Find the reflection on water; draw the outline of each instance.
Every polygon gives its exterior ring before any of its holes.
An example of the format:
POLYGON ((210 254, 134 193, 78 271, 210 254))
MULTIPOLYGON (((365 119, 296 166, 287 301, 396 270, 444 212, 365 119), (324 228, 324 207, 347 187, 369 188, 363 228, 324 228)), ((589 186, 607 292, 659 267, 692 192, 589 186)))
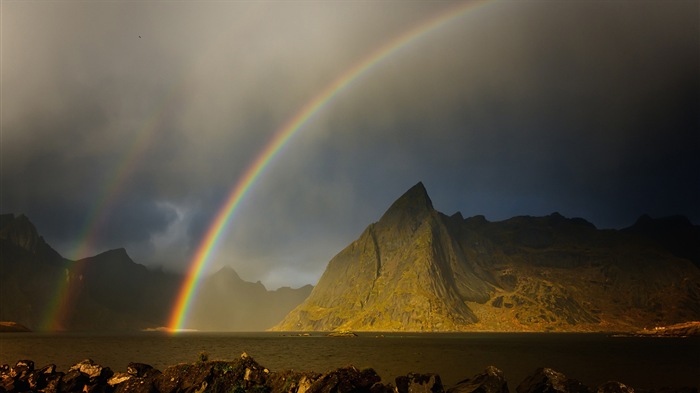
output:
POLYGON ((89 358, 116 371, 125 371, 128 362, 143 362, 162 370, 173 364, 195 362, 201 352, 207 352, 211 360, 233 359, 246 352, 262 365, 274 371, 284 369, 326 371, 351 364, 359 368, 373 367, 386 382, 409 372, 432 372, 440 374, 445 385, 450 386, 483 370, 487 365, 493 365, 503 370, 512 390, 538 367, 552 367, 593 387, 609 380, 617 380, 637 388, 657 388, 665 386, 700 386, 700 339, 619 337, 615 338, 600 334, 512 334, 508 333, 442 334, 385 334, 361 333, 359 337, 333 338, 317 334, 307 337, 283 336, 279 333, 190 333, 173 336, 157 332, 125 335, 13 333, 0 335, 0 363, 12 364, 21 359, 32 359, 39 367, 54 362, 62 372, 82 359, 89 358))

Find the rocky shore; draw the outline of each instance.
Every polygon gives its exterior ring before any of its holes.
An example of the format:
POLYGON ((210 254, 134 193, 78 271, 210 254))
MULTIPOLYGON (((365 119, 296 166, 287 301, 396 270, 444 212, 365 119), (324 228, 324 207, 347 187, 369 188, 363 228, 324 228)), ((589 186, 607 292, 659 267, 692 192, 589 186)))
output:
POLYGON ((657 327, 652 329, 647 329, 637 332, 636 335, 641 336, 668 337, 683 337, 700 336, 700 321, 692 321, 668 326, 657 327))
MULTIPOLYGON (((413 373, 395 378, 394 383, 383 383, 377 373, 371 368, 360 370, 352 366, 337 369, 326 373, 300 372, 289 370, 273 372, 257 363, 253 358, 244 353, 239 358, 231 361, 209 361, 203 354, 200 361, 190 364, 178 364, 161 371, 143 363, 130 363, 125 372, 115 372, 88 359, 75 364, 66 372, 57 371, 55 364, 36 369, 32 360, 20 360, 13 366, 6 365, 0 366, 0 392, 30 392, 63 393, 73 392, 110 393, 132 392, 137 393, 173 393, 177 392, 200 393, 208 392, 255 393, 507 393, 511 392, 502 371, 490 365, 482 372, 451 387, 444 387, 439 375, 413 373)), ((514 391, 520 393, 632 393, 635 389, 622 383, 611 381, 592 388, 549 368, 539 368, 517 385, 514 391)), ((697 387, 668 388, 636 392, 661 393, 698 393, 697 387)))

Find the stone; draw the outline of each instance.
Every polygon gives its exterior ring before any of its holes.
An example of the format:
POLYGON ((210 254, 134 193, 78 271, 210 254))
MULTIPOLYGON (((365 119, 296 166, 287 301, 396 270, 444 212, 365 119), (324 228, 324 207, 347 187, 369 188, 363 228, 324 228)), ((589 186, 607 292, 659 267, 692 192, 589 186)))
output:
POLYGON ((461 381, 453 387, 447 390, 447 393, 509 393, 509 389, 502 371, 493 366, 488 366, 483 372, 472 377, 472 378, 461 381))
MULTIPOLYGON (((158 377, 152 376, 148 378, 136 377, 130 374, 126 374, 128 378, 122 375, 122 378, 126 378, 117 383, 114 384, 114 393, 155 393, 159 392, 156 385, 158 377)), ((116 374, 113 378, 117 378, 116 374)))
POLYGON ((77 369, 74 369, 63 375, 58 384, 58 391, 65 392, 82 392, 87 384, 89 383, 89 378, 86 374, 82 373, 77 369))
POLYGON ((119 373, 115 373, 112 377, 108 379, 107 384, 108 384, 113 387, 116 385, 123 383, 130 379, 134 378, 135 376, 130 373, 126 373, 118 372, 119 373))
POLYGON ((46 385, 43 389, 43 393, 57 393, 61 379, 62 378, 64 374, 60 372, 58 372, 54 374, 47 377, 46 385))
POLYGON ((76 364, 69 369, 69 372, 76 370, 86 375, 89 379, 94 380, 108 379, 113 374, 109 368, 106 368, 94 363, 94 361, 90 359, 84 359, 84 360, 76 364))
POLYGON ((365 392, 369 393, 372 386, 379 382, 381 379, 375 371, 371 368, 360 370, 352 366, 349 366, 331 371, 323 375, 312 383, 306 390, 299 389, 304 393, 354 393, 365 392))
POLYGON ((15 387, 15 379, 8 374, 10 373, 2 373, 0 376, 0 391, 4 391, 9 392, 14 391, 15 387))
POLYGON ((25 378, 30 372, 34 371, 34 362, 30 360, 21 360, 16 363, 16 365, 10 369, 9 374, 12 378, 19 379, 25 378))
POLYGON ((410 373, 406 376, 400 376, 396 378, 396 385, 397 393, 443 393, 444 389, 439 375, 431 373, 424 374, 414 373, 410 373))
POLYGON ((569 378, 564 374, 549 368, 538 368, 533 375, 526 378, 516 389, 516 393, 589 393, 589 389, 579 381, 569 378))
POLYGON ((127 366, 127 373, 134 376, 139 377, 146 378, 150 376, 160 374, 160 371, 147 364, 131 362, 127 366))

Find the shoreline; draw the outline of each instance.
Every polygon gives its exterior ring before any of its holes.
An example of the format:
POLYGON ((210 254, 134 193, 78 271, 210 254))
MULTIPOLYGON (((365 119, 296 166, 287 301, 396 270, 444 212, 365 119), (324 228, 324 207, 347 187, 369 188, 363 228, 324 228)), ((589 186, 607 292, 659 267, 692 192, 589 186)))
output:
POLYGON ((634 388, 622 382, 608 381, 592 388, 554 369, 538 367, 522 381, 509 381, 502 371, 494 366, 487 366, 483 372, 465 378, 453 386, 444 386, 438 373, 411 373, 396 377, 394 381, 383 381, 373 368, 359 369, 351 365, 323 373, 291 370, 271 371, 258 363, 244 352, 235 360, 209 360, 207 353, 200 353, 199 360, 193 363, 182 363, 167 367, 162 371, 143 363, 129 363, 125 372, 115 372, 110 367, 100 365, 89 359, 77 363, 64 372, 52 364, 37 368, 32 360, 19 360, 14 366, 0 365, 0 391, 11 392, 43 392, 47 393, 86 392, 115 393, 122 392, 145 393, 214 392, 259 393, 492 393, 507 393, 514 391, 521 393, 559 392, 564 393, 612 392, 669 393, 673 392, 698 393, 698 388, 686 386, 664 387, 646 390, 634 388))

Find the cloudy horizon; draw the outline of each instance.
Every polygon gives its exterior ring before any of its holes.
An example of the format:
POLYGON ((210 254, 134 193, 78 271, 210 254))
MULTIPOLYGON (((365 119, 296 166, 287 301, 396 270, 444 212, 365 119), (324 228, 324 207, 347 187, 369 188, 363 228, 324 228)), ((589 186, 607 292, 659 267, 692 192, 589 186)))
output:
MULTIPOLYGON (((542 216, 556 211, 568 217, 583 217, 600 228, 624 228, 643 214, 659 217, 681 214, 700 225, 700 40, 697 2, 589 2, 491 1, 479 4, 435 30, 420 36, 357 78, 314 117, 284 146, 242 200, 209 264, 211 270, 231 265, 245 281, 261 281, 269 288, 315 284, 329 260, 379 217, 395 199, 420 180, 424 183, 436 209, 446 214, 483 215, 492 222, 520 215, 542 216)), ((2 213, 26 214, 51 246, 69 259, 81 258, 124 246, 136 263, 182 272, 234 185, 279 129, 332 81, 385 44, 455 6, 460 2, 149 2, 2 2, 1 133, 2 213)))

